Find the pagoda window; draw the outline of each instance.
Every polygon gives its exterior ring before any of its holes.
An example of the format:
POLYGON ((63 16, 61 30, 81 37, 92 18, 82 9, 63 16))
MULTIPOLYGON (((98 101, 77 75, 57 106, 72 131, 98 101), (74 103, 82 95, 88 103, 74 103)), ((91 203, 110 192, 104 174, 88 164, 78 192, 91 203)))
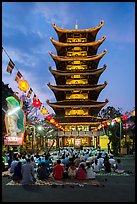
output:
POLYGON ((76 79, 80 78, 80 75, 74 75, 70 77, 73 78, 78 78, 76 79))
POLYGON ((67 49, 65 50, 69 51, 73 51, 73 48, 71 47, 67 47, 67 49))
POLYGON ((67 38, 72 38, 73 36, 73 34, 71 33, 67 33, 67 38))
POLYGON ((87 47, 81 47, 81 51, 87 51, 87 47))
POLYGON ((81 48, 79 47, 75 47, 74 46, 73 51, 81 51, 81 48))
POLYGON ((81 56, 87 56, 87 52, 85 51, 86 52, 81 52, 81 56))
POLYGON ((72 52, 67 52, 67 56, 72 56, 72 52))
POLYGON ((73 109, 69 110, 71 109, 66 109, 65 111, 65 115, 68 116, 88 116, 88 109, 73 109))
POLYGON ((73 94, 66 94, 66 99, 69 100, 67 99, 71 100, 76 99, 80 99, 84 100, 88 99, 88 94, 86 93, 77 93, 73 94))
POLYGON ((78 66, 74 65, 67 65, 66 70, 81 70, 82 69, 81 65, 76 65, 78 66))
POLYGON ((80 65, 80 61, 73 61, 75 65, 80 65))
POLYGON ((87 42, 87 39, 85 38, 81 38, 81 42, 87 42))
POLYGON ((78 34, 74 34, 74 38, 79 38, 80 36, 80 34, 76 33, 78 34))
POLYGON ((66 82, 66 84, 72 84, 70 85, 79 84, 88 84, 88 80, 86 79, 67 79, 66 82))
POLYGON ((67 41, 68 42, 72 42, 74 40, 72 38, 68 38, 67 41))

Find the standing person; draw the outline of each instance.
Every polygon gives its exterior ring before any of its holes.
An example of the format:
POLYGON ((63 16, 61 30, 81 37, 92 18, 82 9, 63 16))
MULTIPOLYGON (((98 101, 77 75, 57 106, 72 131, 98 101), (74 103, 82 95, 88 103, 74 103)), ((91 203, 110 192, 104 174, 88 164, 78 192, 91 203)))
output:
POLYGON ((31 162, 30 158, 27 158, 27 163, 22 166, 22 179, 21 183, 24 185, 28 185, 34 183, 34 177, 35 179, 34 174, 34 167, 31 163, 31 162))
POLYGON ((87 174, 84 164, 81 163, 77 171, 77 177, 76 178, 80 180, 82 180, 86 179, 87 174))
POLYGON ((54 166, 53 171, 53 175, 55 179, 62 179, 63 178, 63 174, 65 170, 63 165, 61 165, 61 160, 57 160, 57 164, 54 166))

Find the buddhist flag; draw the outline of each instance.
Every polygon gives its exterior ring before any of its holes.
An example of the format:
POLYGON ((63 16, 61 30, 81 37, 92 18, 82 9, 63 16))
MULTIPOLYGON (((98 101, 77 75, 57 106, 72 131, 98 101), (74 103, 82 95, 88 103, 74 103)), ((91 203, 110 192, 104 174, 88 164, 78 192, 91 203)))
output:
POLYGON ((36 94, 34 94, 33 99, 33 101, 37 99, 36 94))
POLYGON ((7 67, 7 70, 6 71, 11 74, 15 66, 16 65, 12 62, 11 58, 7 67))
MULTIPOLYGON (((39 109, 40 110, 42 106, 42 102, 40 102, 41 106, 40 104, 39 109)), ((39 98, 38 100, 40 101, 39 98)))
POLYGON ((15 78, 15 81, 18 83, 22 76, 22 75, 18 70, 17 75, 15 78))
POLYGON ((29 99, 31 95, 33 91, 33 90, 30 88, 27 94, 27 96, 29 99))

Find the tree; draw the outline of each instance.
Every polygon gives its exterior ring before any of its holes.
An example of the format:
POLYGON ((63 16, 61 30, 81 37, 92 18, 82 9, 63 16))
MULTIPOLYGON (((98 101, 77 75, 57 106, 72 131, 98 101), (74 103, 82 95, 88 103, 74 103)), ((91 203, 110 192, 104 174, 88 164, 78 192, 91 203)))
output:
MULTIPOLYGON (((109 126, 104 127, 105 131, 109 138, 109 141, 108 146, 111 142, 112 144, 113 154, 116 155, 118 155, 118 153, 120 142, 120 126, 119 126, 120 124, 116 122, 114 126, 111 125, 109 126)), ((122 115, 122 110, 121 108, 115 109, 114 107, 110 106, 109 105, 106 109, 102 109, 99 114, 103 120, 107 120, 107 119, 111 120, 117 117, 121 117, 122 115)))

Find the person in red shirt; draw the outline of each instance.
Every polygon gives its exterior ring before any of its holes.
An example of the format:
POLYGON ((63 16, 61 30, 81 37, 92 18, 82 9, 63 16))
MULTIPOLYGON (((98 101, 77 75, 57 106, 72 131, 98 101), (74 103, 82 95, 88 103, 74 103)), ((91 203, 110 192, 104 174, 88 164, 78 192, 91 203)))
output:
POLYGON ((80 180, 82 180, 86 179, 86 174, 87 176, 86 170, 84 164, 80 164, 80 165, 77 172, 77 177, 76 178, 80 180))
POLYGON ((63 165, 61 165, 61 160, 57 160, 57 164, 54 166, 53 171, 53 175, 55 179, 62 179, 63 178, 63 174, 65 170, 63 165))

